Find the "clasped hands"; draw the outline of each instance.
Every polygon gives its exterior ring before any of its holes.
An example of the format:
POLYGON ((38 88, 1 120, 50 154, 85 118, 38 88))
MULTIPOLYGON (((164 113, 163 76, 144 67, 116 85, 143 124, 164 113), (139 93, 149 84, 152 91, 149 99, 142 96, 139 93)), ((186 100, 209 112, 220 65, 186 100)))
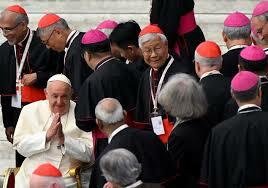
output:
POLYGON ((49 128, 46 133, 46 142, 48 142, 52 140, 53 138, 57 138, 59 141, 58 145, 63 145, 64 143, 64 134, 62 130, 62 126, 61 122, 60 115, 59 113, 56 113, 55 117, 54 117, 50 127, 49 128))

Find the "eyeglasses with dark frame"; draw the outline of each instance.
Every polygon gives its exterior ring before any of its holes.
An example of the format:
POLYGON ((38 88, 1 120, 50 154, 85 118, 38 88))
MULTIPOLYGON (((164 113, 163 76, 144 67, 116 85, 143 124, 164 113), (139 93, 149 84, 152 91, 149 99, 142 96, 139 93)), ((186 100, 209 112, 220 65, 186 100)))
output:
POLYGON ((11 27, 0 28, 1 29, 3 33, 9 33, 10 32, 19 26, 22 22, 17 23, 14 27, 10 28, 11 27))
POLYGON ((47 40, 43 41, 42 39, 41 42, 45 45, 47 45, 48 44, 51 37, 54 32, 54 30, 53 30, 47 40))

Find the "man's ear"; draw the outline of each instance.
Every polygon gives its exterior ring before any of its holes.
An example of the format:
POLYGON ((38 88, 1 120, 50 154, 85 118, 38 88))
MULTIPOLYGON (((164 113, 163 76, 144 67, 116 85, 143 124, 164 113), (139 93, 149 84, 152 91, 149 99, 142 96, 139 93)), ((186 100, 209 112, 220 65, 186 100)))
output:
POLYGON ((227 35, 223 32, 222 33, 223 40, 225 43, 229 40, 228 39, 227 35))
POLYGON ((96 123, 100 130, 104 129, 103 128, 103 126, 101 120, 100 120, 96 118, 96 123))
POLYGON ((239 72, 244 70, 243 66, 239 64, 237 65, 238 67, 239 72))
POLYGON ((46 98, 47 99, 48 99, 48 95, 47 88, 45 88, 44 91, 46 98))

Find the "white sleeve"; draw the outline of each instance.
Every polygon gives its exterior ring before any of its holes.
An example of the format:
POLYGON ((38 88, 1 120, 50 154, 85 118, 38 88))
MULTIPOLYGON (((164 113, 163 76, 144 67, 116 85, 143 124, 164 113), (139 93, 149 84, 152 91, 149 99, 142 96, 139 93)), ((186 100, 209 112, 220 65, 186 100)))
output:
POLYGON ((61 149, 62 149, 62 152, 65 156, 66 154, 73 158, 83 162, 89 162, 93 160, 92 148, 90 143, 91 139, 89 136, 90 134, 85 133, 86 137, 74 138, 71 137, 67 135, 67 137, 65 134, 65 138, 64 145, 61 149))
POLYGON ((46 131, 43 131, 41 132, 29 135, 24 135, 23 138, 20 139, 20 141, 13 144, 13 148, 17 150, 19 153, 25 157, 29 157, 35 154, 43 152, 49 150, 50 146, 50 142, 47 142, 46 144, 46 131))

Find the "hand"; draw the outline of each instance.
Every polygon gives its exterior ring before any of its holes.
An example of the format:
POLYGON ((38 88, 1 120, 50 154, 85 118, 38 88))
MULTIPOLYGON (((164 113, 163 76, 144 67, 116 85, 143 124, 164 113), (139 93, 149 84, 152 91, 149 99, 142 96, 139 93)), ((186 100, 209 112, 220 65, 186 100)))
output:
POLYGON ((109 182, 105 183, 106 184, 102 187, 105 188, 115 188, 115 186, 110 182, 109 182))
POLYGON ((12 143, 13 143, 13 139, 15 128, 11 126, 9 128, 8 126, 5 130, 6 136, 8 141, 12 143))
POLYGON ((57 136, 59 140, 59 143, 57 144, 62 145, 64 144, 64 140, 65 140, 64 134, 62 130, 62 125, 61 122, 58 128, 57 135, 57 136))
POLYGON ((60 118, 60 117, 59 113, 57 113, 54 118, 52 122, 50 127, 49 128, 46 133, 46 142, 48 142, 57 134, 59 126, 61 125, 60 118))
POLYGON ((24 74, 22 78, 22 84, 26 86, 30 86, 34 84, 37 80, 37 74, 36 73, 33 73, 29 74, 24 74))

